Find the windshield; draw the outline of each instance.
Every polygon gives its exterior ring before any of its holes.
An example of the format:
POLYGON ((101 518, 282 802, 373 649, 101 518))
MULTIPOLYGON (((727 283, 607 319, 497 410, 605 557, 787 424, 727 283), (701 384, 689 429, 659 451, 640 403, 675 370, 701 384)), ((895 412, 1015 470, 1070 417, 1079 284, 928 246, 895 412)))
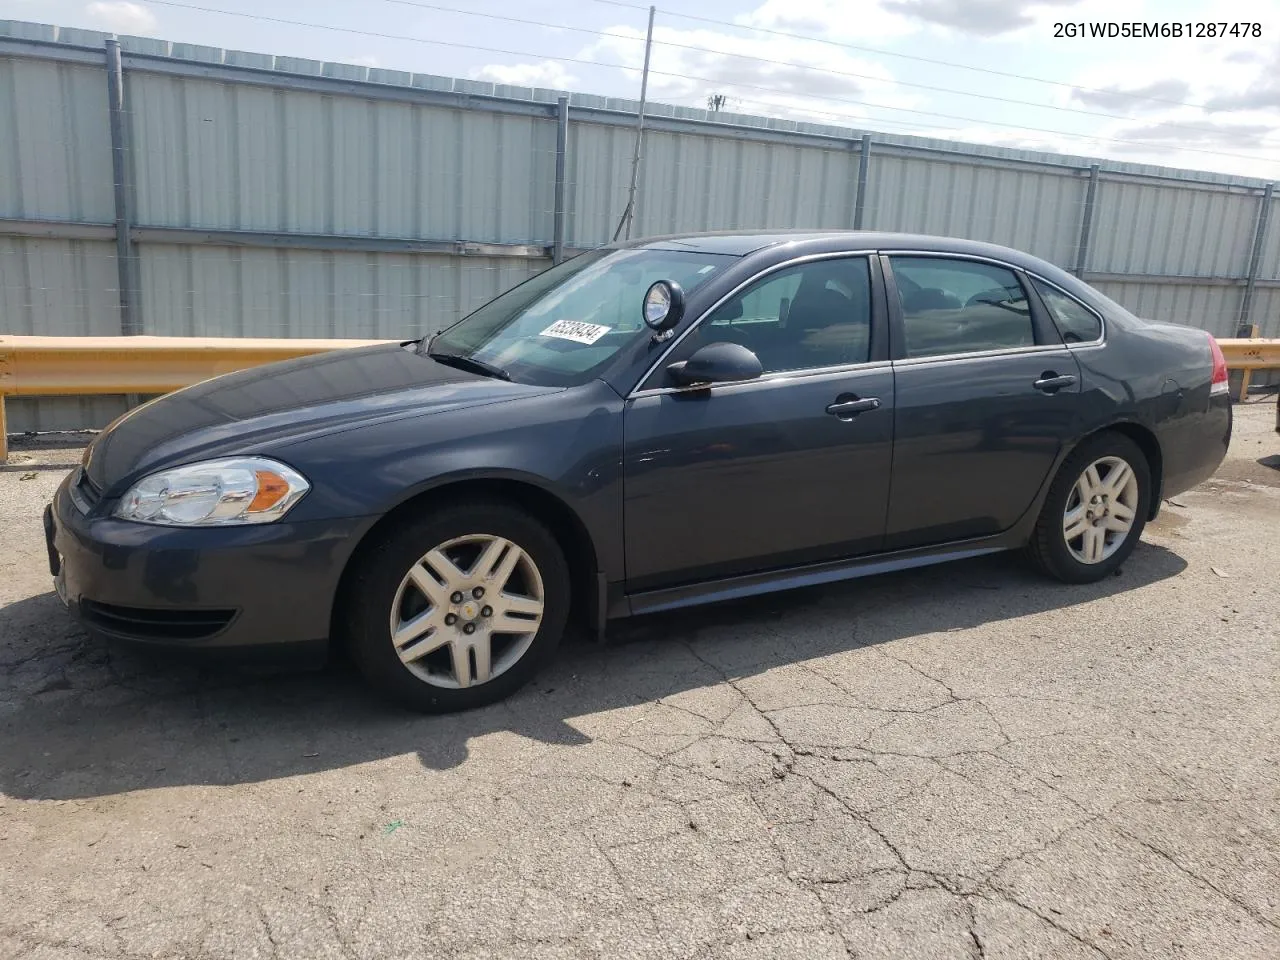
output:
POLYGON ((427 351, 433 356, 471 362, 473 369, 522 382, 553 386, 571 385, 586 381, 625 348, 650 336, 642 320, 642 300, 649 286, 659 280, 676 281, 688 294, 737 259, 726 255, 676 251, 629 249, 588 252, 550 269, 498 297, 430 340, 427 351))

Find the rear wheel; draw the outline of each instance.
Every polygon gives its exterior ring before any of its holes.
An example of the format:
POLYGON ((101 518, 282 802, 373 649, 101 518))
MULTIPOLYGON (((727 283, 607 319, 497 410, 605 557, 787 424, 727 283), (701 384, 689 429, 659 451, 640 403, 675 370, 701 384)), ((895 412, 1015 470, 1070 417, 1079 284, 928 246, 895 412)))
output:
POLYGON ((1033 562, 1045 572, 1065 582, 1082 583, 1097 581, 1115 571, 1133 551, 1144 527, 1149 510, 1152 484, 1149 465, 1141 449, 1129 437, 1108 431, 1087 440, 1065 460, 1048 493, 1027 550, 1033 562))
POLYGON ((550 532, 527 513, 503 503, 475 503, 450 506, 393 528, 364 554, 350 581, 346 601, 347 633, 353 655, 365 675, 376 687, 416 710, 443 712, 471 708, 500 700, 525 683, 556 647, 563 632, 569 608, 569 574, 564 555, 550 532))

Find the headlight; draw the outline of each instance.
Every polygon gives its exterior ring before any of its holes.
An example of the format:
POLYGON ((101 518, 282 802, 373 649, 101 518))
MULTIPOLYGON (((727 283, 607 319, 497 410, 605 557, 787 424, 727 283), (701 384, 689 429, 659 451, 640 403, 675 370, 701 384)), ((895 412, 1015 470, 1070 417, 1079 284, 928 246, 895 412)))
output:
POLYGON ((310 488, 308 481, 288 466, 266 458, 248 457, 215 460, 164 470, 139 481, 122 497, 114 512, 117 518, 156 524, 179 526, 208 526, 265 523, 280 519, 310 488))

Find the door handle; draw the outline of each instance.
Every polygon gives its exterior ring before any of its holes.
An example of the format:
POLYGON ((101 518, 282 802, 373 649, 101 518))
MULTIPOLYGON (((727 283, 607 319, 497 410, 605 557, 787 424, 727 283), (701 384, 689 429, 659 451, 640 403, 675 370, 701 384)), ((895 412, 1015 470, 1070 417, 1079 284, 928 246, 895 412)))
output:
POLYGON ((875 410, 881 406, 881 399, 872 397, 859 399, 839 400, 825 407, 827 413, 836 416, 841 419, 851 419, 864 412, 875 410))
POLYGON ((1063 388, 1073 386, 1077 381, 1077 377, 1073 375, 1058 375, 1050 371, 1043 374, 1040 379, 1034 381, 1033 386, 1037 389, 1050 394, 1054 393, 1063 388))

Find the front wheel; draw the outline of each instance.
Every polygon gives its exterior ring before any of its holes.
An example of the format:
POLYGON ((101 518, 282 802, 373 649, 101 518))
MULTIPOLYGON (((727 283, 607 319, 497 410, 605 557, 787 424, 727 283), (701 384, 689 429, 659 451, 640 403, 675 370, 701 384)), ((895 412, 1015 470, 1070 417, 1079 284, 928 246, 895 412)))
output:
POLYGON ((1150 467, 1142 450, 1129 437, 1108 431, 1086 441, 1065 460, 1048 493, 1027 550, 1033 562, 1045 572, 1068 583, 1084 583, 1098 581, 1115 571, 1131 553, 1142 533, 1149 512, 1151 489, 1150 467))
POLYGON ((445 712, 481 706, 504 698, 527 681, 558 644, 568 616, 570 588, 568 566, 555 538, 542 524, 519 509, 502 503, 458 504, 414 518, 392 528, 364 554, 350 580, 345 601, 347 634, 354 658, 367 678, 377 687, 412 708, 430 712, 445 712))

